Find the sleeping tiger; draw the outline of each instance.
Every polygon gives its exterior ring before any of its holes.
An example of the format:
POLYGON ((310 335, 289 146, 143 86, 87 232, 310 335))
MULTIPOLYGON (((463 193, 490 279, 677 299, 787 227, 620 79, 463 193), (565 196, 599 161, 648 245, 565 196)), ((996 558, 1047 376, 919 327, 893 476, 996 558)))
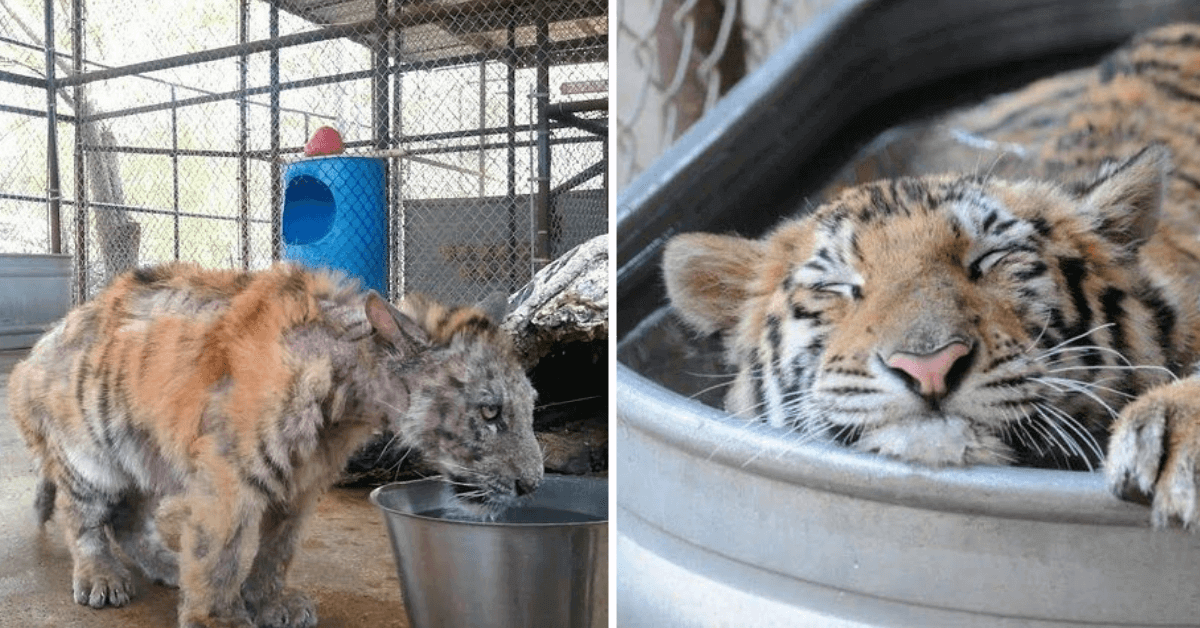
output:
POLYGON ((730 235, 682 234, 668 242, 662 263, 669 299, 684 321, 698 333, 721 333, 735 377, 724 399, 729 412, 865 451, 928 465, 1016 464, 1088 469, 1103 465, 1110 490, 1123 498, 1151 502, 1155 525, 1200 524, 1196 478, 1200 439, 1200 238, 1200 25, 1173 25, 1143 34, 1090 69, 1050 78, 941 121, 979 141, 1025 150, 1025 176, 1003 177, 992 171, 883 179, 844 190, 813 211, 787 220, 757 241, 730 235))
POLYGON ((395 306, 341 276, 281 264, 257 273, 203 270, 185 263, 128 272, 53 328, 13 370, 9 383, 9 408, 42 472, 35 505, 42 524, 51 517, 57 499, 74 565, 73 589, 76 602, 96 607, 125 605, 133 592, 129 571, 115 553, 109 538, 153 580, 181 588, 180 627, 310 627, 316 624, 315 606, 303 593, 283 588, 301 524, 357 446, 373 432, 389 425, 405 445, 415 448, 450 482, 464 512, 486 517, 534 490, 543 475, 542 455, 532 429, 533 390, 505 334, 487 314, 474 308, 448 309, 416 295, 395 306), (179 555, 166 548, 155 525, 155 512, 183 513, 179 555))

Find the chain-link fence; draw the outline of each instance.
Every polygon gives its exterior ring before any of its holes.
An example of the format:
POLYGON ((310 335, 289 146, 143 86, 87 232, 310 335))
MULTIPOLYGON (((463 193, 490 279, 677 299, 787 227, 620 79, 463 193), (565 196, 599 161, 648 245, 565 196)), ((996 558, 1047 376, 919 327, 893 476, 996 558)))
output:
POLYGON ((393 295, 418 290, 454 303, 477 300, 496 290, 514 292, 542 265, 584 239, 607 231, 607 3, 601 0, 434 0, 417 4, 392 0, 233 0, 148 6, 128 0, 0 0, 0 151, 10 166, 0 173, 0 252, 46 252, 57 230, 63 251, 75 259, 77 300, 87 299, 122 269, 181 258, 212 267, 262 268, 276 259, 322 260, 367 275, 379 272, 381 287, 393 295), (347 156, 370 158, 380 167, 342 176, 318 168, 303 154, 305 144, 322 125, 339 130, 347 156), (47 123, 48 88, 56 92, 53 134, 47 123), (61 219, 56 230, 47 214, 61 219))
POLYGON ((783 41, 820 12, 834 4, 834 0, 617 0, 616 40, 619 89, 617 110, 617 166, 618 188, 627 184, 749 71, 753 70, 783 41))

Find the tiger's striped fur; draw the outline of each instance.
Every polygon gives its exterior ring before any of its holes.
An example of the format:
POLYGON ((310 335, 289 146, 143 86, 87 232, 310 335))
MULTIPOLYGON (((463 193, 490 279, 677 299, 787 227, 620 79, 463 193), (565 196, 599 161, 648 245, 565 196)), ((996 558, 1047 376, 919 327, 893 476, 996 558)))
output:
POLYGON ((283 588, 300 525, 355 448, 373 432, 390 425, 403 443, 418 450, 451 481, 465 509, 483 517, 535 488, 542 475, 542 457, 532 429, 533 391, 505 335, 487 315, 473 308, 449 309, 422 297, 409 297, 396 308, 340 276, 281 265, 256 273, 205 270, 182 263, 125 273, 96 298, 70 312, 13 370, 9 384, 9 409, 41 468, 36 510, 43 523, 52 515, 56 491, 73 561, 75 601, 95 607, 124 605, 132 594, 129 572, 111 548, 108 535, 152 580, 181 587, 180 626, 314 626, 316 609, 302 593, 283 588), (154 523, 155 510, 168 508, 185 512, 179 556, 164 546, 154 523))
POLYGON ((663 264, 669 299, 685 321, 699 332, 723 334, 729 363, 738 371, 725 400, 729 411, 856 448, 930 465, 1003 464, 1093 468, 1104 459, 1113 492, 1131 498, 1153 494, 1155 522, 1200 523, 1194 468, 1200 460, 1200 377, 1194 375, 1200 347, 1200 25, 1174 25, 1143 34, 1093 68, 1051 78, 944 119, 944 124, 1001 146, 1023 146, 1031 155, 1023 177, 1007 178, 994 172, 903 177, 848 188, 810 213, 786 221, 760 240, 705 234, 681 234, 667 244, 663 264))

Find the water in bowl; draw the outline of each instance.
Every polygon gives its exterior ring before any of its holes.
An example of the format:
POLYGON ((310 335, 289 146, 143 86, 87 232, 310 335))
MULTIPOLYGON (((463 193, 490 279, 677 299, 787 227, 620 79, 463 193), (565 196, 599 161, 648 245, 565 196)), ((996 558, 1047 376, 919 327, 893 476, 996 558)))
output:
MULTIPOLYGON (((494 523, 553 524, 603 522, 604 517, 569 510, 539 506, 522 506, 508 509, 489 522, 494 523)), ((439 519, 460 520, 465 520, 461 514, 451 509, 443 508, 437 508, 415 513, 420 516, 439 519)))

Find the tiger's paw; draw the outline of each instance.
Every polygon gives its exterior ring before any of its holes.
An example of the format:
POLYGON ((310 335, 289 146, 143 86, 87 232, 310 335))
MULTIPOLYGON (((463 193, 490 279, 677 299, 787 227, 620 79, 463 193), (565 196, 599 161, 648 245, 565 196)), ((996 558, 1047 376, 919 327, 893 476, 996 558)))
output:
POLYGON ((177 553, 165 547, 155 538, 134 545, 122 545, 126 552, 134 561, 146 576, 155 583, 174 588, 179 588, 179 567, 177 553))
POLYGON ((1161 528, 1177 525, 1194 530, 1200 522, 1196 471, 1200 462, 1200 380, 1188 379, 1151 390, 1124 408, 1117 422, 1113 425, 1105 471, 1108 488, 1120 499, 1151 505, 1153 526, 1161 528))
POLYGON ((295 589, 285 589, 275 598, 253 611, 257 628, 314 628, 317 624, 317 617, 315 603, 304 593, 295 589))
POLYGON ((98 609, 108 606, 121 607, 129 602, 134 592, 133 582, 129 570, 114 560, 99 562, 77 562, 74 570, 73 581, 73 590, 74 600, 79 604, 98 609))

